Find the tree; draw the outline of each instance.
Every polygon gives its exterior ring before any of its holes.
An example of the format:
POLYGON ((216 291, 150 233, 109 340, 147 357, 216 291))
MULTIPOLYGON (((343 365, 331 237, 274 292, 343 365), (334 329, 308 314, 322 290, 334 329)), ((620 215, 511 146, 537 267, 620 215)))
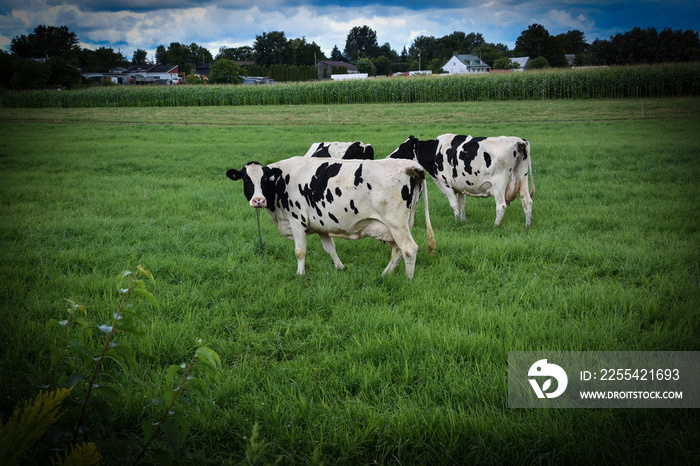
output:
POLYGON ((288 42, 283 31, 273 31, 269 33, 262 32, 262 35, 256 36, 256 40, 253 47, 255 55, 255 63, 261 66, 269 66, 273 64, 288 64, 289 56, 288 42))
POLYGON ((239 84, 243 82, 243 70, 238 64, 229 59, 219 58, 211 67, 209 78, 210 82, 215 83, 239 84))
POLYGON ((78 65, 83 69, 95 72, 108 72, 118 67, 126 67, 129 65, 129 61, 120 53, 116 52, 111 48, 102 47, 94 51, 86 49, 84 49, 80 52, 78 65))
POLYGON ((296 65, 315 65, 318 60, 325 60, 326 58, 320 47, 314 42, 308 44, 305 38, 299 39, 292 39, 288 41, 288 48, 291 55, 291 64, 296 65))
POLYGON ((147 62, 147 51, 140 49, 138 49, 134 52, 132 60, 132 65, 139 65, 146 64, 147 62))
POLYGON ((331 53, 330 60, 333 61, 346 61, 346 59, 340 51, 337 46, 338 45, 334 45, 334 47, 331 53))
POLYGON ((47 59, 55 57, 60 57, 72 63, 76 62, 78 53, 80 52, 79 42, 76 34, 70 31, 67 26, 56 27, 40 25, 35 28, 33 33, 28 35, 21 35, 12 39, 11 44, 11 49, 12 53, 24 58, 40 58, 47 59))
POLYGON ((248 46, 243 46, 236 48, 229 48, 221 47, 216 57, 216 60, 222 59, 226 59, 234 61, 253 61, 254 57, 254 51, 252 47, 248 46))
POLYGON ((538 69, 550 68, 550 64, 549 63, 545 57, 540 56, 540 57, 535 58, 530 60, 527 66, 527 69, 531 70, 538 69))
POLYGON ((506 57, 502 57, 495 60, 495 61, 492 65, 494 69, 505 70, 516 69, 520 68, 520 64, 516 62, 512 62, 511 58, 506 57))
POLYGON ((376 75, 381 75, 386 76, 391 74, 391 63, 390 59, 383 55, 382 55, 374 59, 373 63, 376 71, 376 75))
POLYGON ((156 64, 161 65, 165 65, 168 61, 168 55, 167 50, 164 45, 159 45, 156 50, 155 56, 156 64))
POLYGON ((700 59, 700 42, 697 31, 688 30, 684 31, 665 29, 659 34, 655 28, 642 29, 638 27, 624 33, 619 33, 607 40, 595 40, 587 49, 581 60, 581 64, 600 65, 619 65, 643 63, 653 63, 694 61, 700 59))
POLYGON ((191 51, 189 46, 176 42, 172 42, 167 49, 166 57, 167 58, 164 64, 178 65, 179 71, 185 73, 185 75, 189 75, 192 70, 192 66, 190 63, 191 51))
MULTIPOLYGON (((409 56, 411 61, 420 61, 421 69, 426 69, 425 64, 430 62, 433 59, 438 57, 439 51, 439 47, 438 40, 432 36, 418 36, 409 49, 409 56)), ((414 68, 418 70, 418 67, 414 68)))
POLYGON ((71 64, 65 59, 61 57, 53 57, 47 61, 51 73, 48 80, 48 84, 58 86, 65 89, 71 89, 81 84, 81 77, 80 70, 71 64))
POLYGON ((583 32, 579 30, 571 30, 566 33, 555 36, 555 38, 559 43, 566 53, 579 55, 585 53, 589 45, 585 40, 585 36, 583 32))
POLYGON ((375 66, 369 58, 360 58, 357 62, 356 66, 358 73, 366 73, 373 76, 377 74, 375 66))
POLYGON ((548 61, 549 65, 561 67, 567 64, 564 51, 558 41, 553 37, 549 33, 542 25, 536 24, 531 24, 527 30, 523 31, 516 41, 514 54, 517 56, 527 56, 532 58, 543 57, 548 61))
POLYGON ((190 60, 197 64, 207 63, 213 61, 213 58, 209 50, 195 43, 191 43, 189 47, 190 54, 189 59, 190 60))
POLYGON ((40 89, 44 88, 48 85, 51 74, 51 69, 49 65, 45 63, 40 63, 32 59, 17 57, 13 60, 10 81, 10 88, 17 90, 21 90, 40 89))
POLYGON ((446 61, 456 52, 460 54, 465 54, 472 53, 473 49, 486 43, 481 33, 473 33, 465 34, 464 32, 456 31, 451 34, 438 39, 438 54, 435 58, 443 59, 446 61))
POLYGON ((367 26, 356 26, 349 32, 346 40, 345 51, 344 53, 350 61, 355 61, 361 58, 373 58, 378 56, 379 47, 377 40, 376 32, 367 26))

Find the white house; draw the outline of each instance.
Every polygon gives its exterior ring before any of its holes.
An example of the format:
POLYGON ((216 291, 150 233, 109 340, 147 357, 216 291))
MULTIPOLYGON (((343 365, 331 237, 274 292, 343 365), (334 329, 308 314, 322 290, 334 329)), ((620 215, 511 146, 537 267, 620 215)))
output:
POLYGON ((492 68, 484 62, 477 56, 469 54, 463 55, 459 55, 455 53, 451 59, 446 64, 442 66, 443 70, 451 74, 468 73, 484 73, 489 71, 492 68))

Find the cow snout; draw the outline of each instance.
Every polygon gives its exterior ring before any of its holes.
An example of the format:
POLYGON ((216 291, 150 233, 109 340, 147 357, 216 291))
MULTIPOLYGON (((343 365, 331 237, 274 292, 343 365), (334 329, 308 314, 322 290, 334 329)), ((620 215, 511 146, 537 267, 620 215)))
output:
POLYGON ((252 201, 250 202, 251 206, 257 208, 261 208, 266 207, 266 201, 264 197, 256 197, 250 200, 252 201))

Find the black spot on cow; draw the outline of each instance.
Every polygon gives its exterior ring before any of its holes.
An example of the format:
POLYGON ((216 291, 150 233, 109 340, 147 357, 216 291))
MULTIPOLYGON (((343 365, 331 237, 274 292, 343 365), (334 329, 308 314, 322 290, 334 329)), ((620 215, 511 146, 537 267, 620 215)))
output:
POLYGON ((299 219, 299 216, 293 211, 292 210, 291 214, 293 218, 298 219, 299 219))
MULTIPOLYGON (((350 207, 355 214, 357 215, 359 212, 359 211, 355 205, 354 200, 351 200, 350 203, 350 207)), ((346 210, 347 212, 347 209, 346 210)))
POLYGON ((480 137, 476 137, 471 139, 462 146, 462 149, 459 154, 459 159, 463 162, 464 168, 469 175, 473 174, 471 164, 477 156, 481 141, 486 138, 480 137))
MULTIPOLYGON (((452 177, 457 179, 457 168, 461 154, 458 158, 458 149, 464 142, 467 138, 467 136, 461 135, 455 135, 452 140, 449 148, 445 151, 446 155, 447 162, 452 168, 452 177)), ((471 170, 468 172, 471 173, 471 170)))
POLYGON ((518 150, 522 152, 523 154, 523 159, 521 160, 526 161, 527 159, 527 141, 525 141, 525 143, 518 142, 518 150))
POLYGON ((367 185, 368 190, 372 190, 372 187, 368 182, 367 185))
POLYGON ((490 167, 491 163, 491 157, 489 153, 488 152, 484 152, 484 157, 485 163, 487 168, 490 167))
POLYGON ((330 145, 327 145, 321 144, 317 149, 311 156, 311 157, 318 158, 329 158, 330 156, 329 149, 330 145))
POLYGON ((308 184, 304 185, 298 185, 299 193, 305 198, 307 205, 315 209, 319 217, 323 215, 319 205, 325 206, 324 196, 328 190, 328 184, 330 179, 337 176, 342 166, 342 163, 323 163, 318 168, 308 184))
POLYGON ((415 188, 421 183, 425 176, 423 170, 415 170, 411 169, 410 175, 410 184, 403 186, 401 191, 402 197, 406 202, 407 208, 410 209, 413 200, 415 188))
POLYGON ((359 186, 363 181, 362 174, 362 170, 363 164, 360 164, 354 174, 354 186, 359 186))
POLYGON ((285 181, 282 170, 278 168, 270 168, 266 166, 263 169, 263 176, 261 182, 261 188, 267 203, 268 209, 273 213, 275 209, 275 205, 279 206, 285 210, 289 210, 289 196, 287 190, 287 184, 285 181))
POLYGON ((338 219, 331 213, 328 213, 329 218, 335 222, 335 223, 339 223, 338 219))
POLYGON ((342 193, 339 187, 337 187, 336 186, 335 193, 337 197, 341 197, 342 193))
POLYGON ((408 208, 410 209, 412 198, 412 193, 410 188, 406 185, 404 185, 401 191, 402 197, 406 202, 408 208))
POLYGON ((437 175, 438 169, 442 169, 442 157, 440 157, 438 161, 437 153, 437 149, 439 142, 437 139, 423 141, 419 141, 417 153, 418 155, 417 162, 432 176, 437 175))
POLYGON ((301 205, 300 205, 299 201, 295 201, 295 204, 298 209, 301 209, 301 205))
POLYGON ((326 193, 326 200, 330 203, 334 202, 333 201, 333 197, 332 193, 330 189, 328 189, 326 193))
POLYGON ((412 135, 398 147, 396 151, 390 155, 391 158, 411 160, 415 160, 416 158, 418 144, 419 140, 412 135))

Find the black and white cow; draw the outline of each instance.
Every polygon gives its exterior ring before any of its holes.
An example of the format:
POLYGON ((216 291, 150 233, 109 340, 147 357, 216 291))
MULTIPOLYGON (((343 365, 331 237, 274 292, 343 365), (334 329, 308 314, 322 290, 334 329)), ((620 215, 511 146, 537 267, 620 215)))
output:
POLYGON ((374 148, 369 144, 365 144, 358 141, 356 142, 320 142, 312 144, 310 148, 304 156, 305 157, 331 158, 338 159, 351 159, 374 160, 374 148))
POLYGON ((526 220, 526 228, 531 225, 532 198, 535 193, 534 177, 531 180, 533 189, 529 190, 528 174, 532 172, 529 141, 516 137, 478 137, 450 134, 444 134, 432 140, 419 140, 412 135, 392 153, 389 158, 417 160, 427 171, 448 200, 457 220, 466 220, 465 208, 466 196, 485 197, 494 196, 496 204, 496 214, 495 227, 500 224, 506 208, 519 193, 526 220))
MULTIPOLYGON (((389 244, 392 248, 391 259, 383 274, 392 271, 403 256, 406 266, 406 273, 409 278, 413 277, 418 246, 410 232, 419 195, 426 187, 425 173, 421 166, 414 161, 390 159, 365 161, 361 160, 331 160, 315 158, 294 157, 264 166, 257 162, 249 162, 242 170, 230 169, 226 174, 231 180, 244 180, 244 193, 251 207, 266 208, 281 234, 295 241, 295 252, 298 262, 297 273, 304 276, 307 235, 316 233, 320 236, 324 249, 332 258, 337 269, 345 268, 337 255, 332 237, 355 239, 372 237, 389 244)), ((427 196, 425 192, 426 222, 430 253, 435 249, 434 235, 429 221, 427 196)))

